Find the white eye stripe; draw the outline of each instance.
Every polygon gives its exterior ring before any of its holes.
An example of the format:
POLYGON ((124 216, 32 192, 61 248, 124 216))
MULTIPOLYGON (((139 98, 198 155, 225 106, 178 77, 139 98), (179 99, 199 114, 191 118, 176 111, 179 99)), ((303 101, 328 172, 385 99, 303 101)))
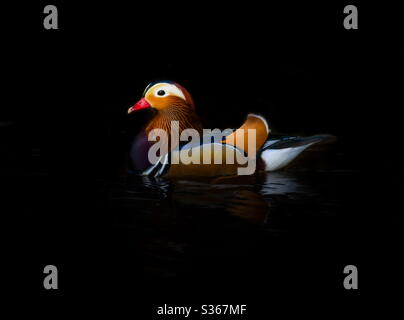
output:
POLYGON ((180 89, 174 85, 170 84, 163 84, 163 86, 160 82, 160 84, 157 84, 150 88, 149 91, 154 93, 155 96, 160 98, 172 94, 170 95, 174 95, 184 100, 186 100, 185 96, 184 95, 180 89), (159 95, 158 92, 162 90, 166 93, 163 95, 159 95))

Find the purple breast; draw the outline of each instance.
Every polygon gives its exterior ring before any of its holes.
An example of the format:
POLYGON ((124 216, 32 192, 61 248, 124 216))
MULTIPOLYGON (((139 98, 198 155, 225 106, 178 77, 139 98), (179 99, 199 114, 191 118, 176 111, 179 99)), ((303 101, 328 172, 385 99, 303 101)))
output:
POLYGON ((132 144, 130 151, 130 163, 133 170, 140 170, 140 171, 144 170, 151 165, 148 159, 148 153, 150 146, 151 148, 151 143, 147 139, 146 133, 141 131, 135 138, 132 144))

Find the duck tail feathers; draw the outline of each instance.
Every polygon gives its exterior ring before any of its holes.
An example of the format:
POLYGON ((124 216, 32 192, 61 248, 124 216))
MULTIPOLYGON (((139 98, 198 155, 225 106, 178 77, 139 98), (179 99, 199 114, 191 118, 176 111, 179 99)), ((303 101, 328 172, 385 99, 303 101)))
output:
POLYGON ((276 149, 295 148, 303 146, 309 146, 315 144, 322 144, 334 142, 337 138, 335 136, 328 134, 321 134, 317 135, 314 135, 307 137, 292 136, 284 137, 279 139, 269 140, 263 145, 262 151, 270 149, 276 149))
POLYGON ((265 143, 260 156, 265 166, 265 171, 273 171, 281 169, 285 167, 301 154, 303 151, 314 144, 324 143, 328 143, 332 142, 336 140, 335 136, 324 134, 320 135, 315 135, 307 137, 284 137, 279 139, 269 140, 265 143))

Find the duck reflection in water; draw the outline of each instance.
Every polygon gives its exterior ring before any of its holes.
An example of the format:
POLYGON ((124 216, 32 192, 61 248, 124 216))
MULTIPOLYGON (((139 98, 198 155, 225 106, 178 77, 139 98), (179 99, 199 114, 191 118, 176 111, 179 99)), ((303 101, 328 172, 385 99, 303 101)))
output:
POLYGON ((272 225, 271 213, 273 201, 278 201, 277 197, 288 197, 295 192, 306 190, 293 175, 280 172, 259 174, 252 176, 223 177, 207 180, 172 180, 133 176, 128 177, 127 181, 114 188, 110 204, 118 233, 123 237, 126 245, 140 251, 146 274, 161 277, 170 277, 191 269, 193 264, 201 260, 219 256, 225 258, 228 254, 245 257, 261 243, 263 237, 271 236, 276 231, 272 225))
POLYGON ((258 175, 223 177, 207 180, 171 180, 132 176, 128 179, 126 199, 133 203, 136 207, 156 215, 160 214, 164 211, 170 212, 179 219, 182 211, 189 212, 207 214, 205 209, 215 210, 219 214, 224 213, 257 223, 263 223, 267 222, 272 200, 271 196, 286 196, 290 194, 308 192, 310 191, 292 174, 285 172, 275 172, 258 175))

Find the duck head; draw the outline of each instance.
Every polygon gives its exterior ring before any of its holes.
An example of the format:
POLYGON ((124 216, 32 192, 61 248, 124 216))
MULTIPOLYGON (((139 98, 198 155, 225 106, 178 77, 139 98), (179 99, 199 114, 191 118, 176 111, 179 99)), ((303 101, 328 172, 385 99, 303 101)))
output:
POLYGON ((171 125, 174 121, 178 122, 180 132, 186 129, 191 128, 202 132, 202 124, 195 111, 193 99, 187 90, 179 84, 169 81, 153 82, 147 86, 140 100, 127 111, 130 113, 145 109, 151 109, 155 111, 153 117, 147 124, 145 128, 146 136, 154 129, 164 129, 167 133, 171 131, 171 125))
POLYGON ((188 107, 194 110, 194 103, 192 98, 188 91, 183 87, 175 82, 167 81, 162 81, 160 82, 154 82, 148 85, 144 91, 142 97, 135 105, 128 109, 128 113, 144 109, 152 108, 158 111, 166 111, 173 107, 188 107))

